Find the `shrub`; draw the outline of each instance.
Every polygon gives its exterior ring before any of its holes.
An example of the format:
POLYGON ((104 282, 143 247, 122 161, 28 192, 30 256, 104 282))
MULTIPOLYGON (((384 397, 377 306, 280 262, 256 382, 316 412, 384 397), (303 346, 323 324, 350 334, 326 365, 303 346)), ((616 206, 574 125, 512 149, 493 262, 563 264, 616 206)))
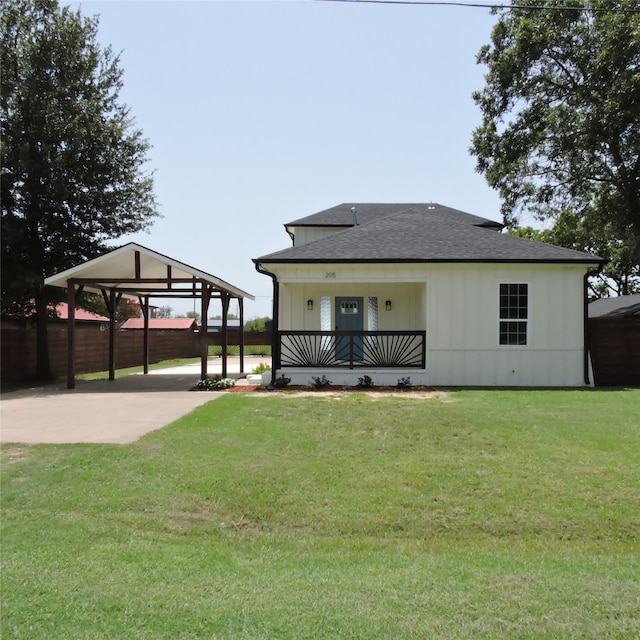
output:
POLYGON ((374 385, 373 381, 371 377, 367 375, 363 375, 365 376, 358 378, 357 386, 363 388, 370 388, 374 386, 374 385))
POLYGON ((198 390, 211 391, 215 391, 224 390, 235 386, 235 380, 227 378, 222 378, 219 374, 211 378, 201 379, 196 383, 196 387, 198 390))
POLYGON ((271 331, 273 323, 271 318, 267 316, 261 317, 254 318, 246 322, 244 326, 244 330, 248 332, 260 332, 271 331))
POLYGON ((312 389, 319 389, 330 386, 332 383, 324 374, 320 377, 312 377, 312 382, 308 383, 307 388, 312 389))
POLYGON ((274 380, 274 384, 276 388, 285 388, 291 382, 291 378, 286 377, 282 375, 274 380))
POLYGON ((255 374, 261 374, 267 371, 271 371, 271 367, 265 363, 260 363, 253 369, 252 373, 255 374))

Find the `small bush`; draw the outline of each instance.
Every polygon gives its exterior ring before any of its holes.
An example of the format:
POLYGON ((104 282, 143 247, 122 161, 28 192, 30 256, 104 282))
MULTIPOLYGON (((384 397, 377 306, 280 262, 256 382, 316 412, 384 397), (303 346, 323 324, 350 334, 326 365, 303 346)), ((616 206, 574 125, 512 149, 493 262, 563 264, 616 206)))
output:
POLYGON ((217 391, 231 388, 235 386, 235 380, 227 378, 223 378, 217 374, 211 378, 201 379, 196 383, 196 387, 198 390, 211 391, 217 391))
POLYGON ((402 388, 407 388, 412 386, 411 382, 410 377, 404 377, 397 380, 397 387, 402 388))
POLYGON ((358 378, 357 386, 361 388, 370 388, 374 386, 374 385, 373 381, 371 377, 367 375, 363 375, 365 376, 358 378))
POLYGON ((286 377, 283 375, 280 376, 274 380, 274 384, 276 388, 285 388, 291 382, 291 378, 286 377))
POLYGON ((255 374, 261 374, 267 371, 271 371, 271 367, 265 363, 260 363, 253 369, 252 373, 255 374))
POLYGON ((330 386, 332 383, 324 374, 320 377, 312 377, 312 382, 308 383, 307 388, 312 389, 319 389, 330 386))

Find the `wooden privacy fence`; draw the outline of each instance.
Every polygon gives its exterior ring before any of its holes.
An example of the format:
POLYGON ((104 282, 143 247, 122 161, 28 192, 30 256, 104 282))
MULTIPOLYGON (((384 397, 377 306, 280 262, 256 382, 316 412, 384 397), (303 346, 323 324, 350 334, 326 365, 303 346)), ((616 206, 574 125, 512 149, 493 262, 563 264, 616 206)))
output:
POLYGON ((628 316, 603 316, 590 318, 588 322, 589 332, 589 347, 594 377, 595 386, 640 386, 640 316, 636 315, 628 316))
MULTIPOLYGON (((36 334, 35 329, 17 326, 8 322, 3 322, 1 333, 1 383, 3 387, 19 384, 33 379, 36 365, 36 334)), ((76 373, 84 373, 107 370, 109 366, 109 332, 102 330, 94 322, 90 325, 77 323, 76 328, 76 355, 75 359, 76 373)), ((187 331, 151 331, 149 342, 151 363, 169 359, 199 356, 198 334, 187 331)), ((118 331, 115 340, 115 360, 117 368, 143 365, 143 331, 118 331)), ((67 332, 66 323, 50 323, 48 331, 51 372, 56 377, 66 376, 67 362, 67 332)))
MULTIPOLYGON (((34 378, 36 365, 36 333, 34 328, 25 327, 23 322, 2 321, 0 333, 1 373, 0 382, 3 388, 24 383, 34 378)), ((76 349, 75 366, 77 374, 109 370, 109 332, 97 323, 78 323, 76 325, 76 349)), ((153 330, 149 332, 150 363, 171 359, 200 357, 199 333, 190 331, 153 330)), ((116 332, 115 343, 115 360, 117 368, 143 365, 143 331, 131 330, 116 332)), ((64 377, 67 372, 67 327, 65 322, 51 322, 48 329, 49 341, 49 352, 52 374, 56 377, 64 377)), ((271 344, 271 332, 247 332, 245 336, 245 346, 271 344)), ((208 343, 212 345, 222 345, 222 333, 208 333, 208 343)), ((228 333, 228 346, 238 345, 240 333, 236 331, 228 333)))
MULTIPOLYGON (((265 345, 271 345, 272 336, 271 332, 254 332, 244 332, 244 342, 245 346, 265 345)), ((218 346, 222 345, 222 340, 223 336, 221 332, 208 332, 208 344, 218 346)), ((228 345, 239 345, 240 335, 240 331, 229 331, 227 341, 228 345)))
MULTIPOLYGON (((640 386, 640 316, 598 317, 589 319, 589 347, 596 386, 640 386)), ((0 327, 1 386, 6 387, 23 383, 33 379, 36 365, 36 334, 33 328, 25 327, 24 323, 7 320, 0 327)), ((100 324, 78 322, 76 326, 76 374, 108 370, 108 331, 101 330, 100 324)), ((199 334, 189 331, 172 331, 152 330, 150 334, 150 363, 170 359, 200 356, 199 334)), ((117 331, 115 343, 116 368, 143 365, 143 331, 117 331)), ((54 377, 66 376, 67 330, 65 322, 50 322, 49 327, 49 346, 51 367, 54 377)), ((245 332, 244 337, 245 346, 271 345, 271 332, 245 332)), ((208 333, 208 344, 222 345, 222 334, 217 332, 208 333)), ((230 346, 239 344, 240 332, 230 330, 227 341, 230 346)))

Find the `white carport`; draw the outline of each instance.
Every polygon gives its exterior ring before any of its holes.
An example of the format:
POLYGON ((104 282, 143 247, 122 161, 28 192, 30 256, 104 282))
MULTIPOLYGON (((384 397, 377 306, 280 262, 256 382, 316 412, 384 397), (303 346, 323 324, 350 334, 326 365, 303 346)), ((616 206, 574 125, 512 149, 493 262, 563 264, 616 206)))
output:
MULTIPOLYGON (((217 277, 151 250, 136 243, 130 243, 99 257, 45 279, 45 285, 66 288, 69 312, 68 326, 67 385, 70 389, 75 387, 75 311, 77 297, 83 291, 102 294, 109 312, 109 380, 115 379, 116 308, 122 297, 139 300, 144 319, 144 374, 148 373, 149 349, 149 303, 151 298, 188 298, 201 300, 201 317, 206 320, 210 301, 219 298, 222 305, 222 375, 227 376, 227 315, 231 299, 238 299, 240 326, 244 325, 243 302, 245 298, 254 300, 252 295, 217 277)), ((201 377, 206 379, 208 355, 207 322, 203 321, 200 328, 201 362, 201 377)), ((240 370, 244 365, 244 332, 240 330, 240 370)))

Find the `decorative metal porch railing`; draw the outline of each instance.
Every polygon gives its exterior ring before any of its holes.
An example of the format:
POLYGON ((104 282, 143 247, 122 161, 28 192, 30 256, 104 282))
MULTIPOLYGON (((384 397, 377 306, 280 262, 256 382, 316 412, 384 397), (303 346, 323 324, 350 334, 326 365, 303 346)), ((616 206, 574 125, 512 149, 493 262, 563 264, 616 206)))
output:
POLYGON ((275 367, 311 367, 316 368, 327 367, 412 368, 425 368, 425 353, 426 331, 279 331, 279 357, 275 367))

